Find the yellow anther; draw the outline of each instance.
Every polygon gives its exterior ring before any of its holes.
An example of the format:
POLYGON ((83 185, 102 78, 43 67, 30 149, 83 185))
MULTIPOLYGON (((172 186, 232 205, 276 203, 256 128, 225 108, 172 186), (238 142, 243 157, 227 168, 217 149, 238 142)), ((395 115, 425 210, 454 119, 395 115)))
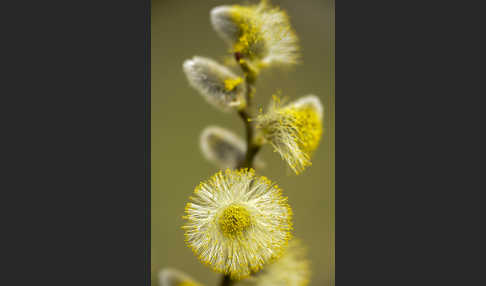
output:
POLYGON ((240 77, 236 77, 238 78, 230 79, 226 79, 224 82, 226 91, 233 91, 237 86, 243 82, 243 79, 240 77))
POLYGON ((236 204, 232 204, 225 209, 221 215, 219 219, 219 225, 222 232, 226 235, 233 235, 238 234, 242 232, 249 227, 251 223, 249 211, 244 207, 236 204))

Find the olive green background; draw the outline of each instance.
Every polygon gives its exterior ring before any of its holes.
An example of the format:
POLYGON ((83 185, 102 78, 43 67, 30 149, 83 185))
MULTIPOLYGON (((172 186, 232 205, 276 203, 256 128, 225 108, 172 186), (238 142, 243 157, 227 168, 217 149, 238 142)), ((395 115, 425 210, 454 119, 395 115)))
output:
MULTIPOLYGON (((157 274, 161 268, 170 267, 180 269, 205 285, 218 285, 221 275, 201 264, 185 244, 182 228, 184 207, 195 186, 202 180, 209 178, 217 169, 202 157, 199 147, 199 135, 203 128, 209 125, 216 125, 233 130, 239 135, 244 136, 243 122, 235 113, 223 113, 206 103, 200 95, 189 86, 182 70, 183 61, 195 55, 206 56, 221 61, 227 54, 227 47, 212 29, 209 19, 209 12, 212 7, 225 4, 245 3, 240 1, 176 0, 152 0, 151 28, 152 134, 152 195, 151 200, 152 220, 151 227, 152 285, 158 285, 157 274)), ((260 154, 267 163, 267 168, 256 171, 278 183, 288 197, 294 213, 294 235, 302 240, 308 247, 312 270, 311 285, 334 285, 334 13, 333 2, 329 0, 311 1, 274 1, 271 2, 286 10, 299 37, 302 51, 302 64, 290 69, 272 69, 264 71, 258 80, 255 104, 264 107, 278 89, 292 100, 311 93, 320 97, 325 109, 324 133, 321 143, 313 158, 313 165, 299 176, 292 174, 277 154, 272 152, 270 146, 265 146, 260 154)))

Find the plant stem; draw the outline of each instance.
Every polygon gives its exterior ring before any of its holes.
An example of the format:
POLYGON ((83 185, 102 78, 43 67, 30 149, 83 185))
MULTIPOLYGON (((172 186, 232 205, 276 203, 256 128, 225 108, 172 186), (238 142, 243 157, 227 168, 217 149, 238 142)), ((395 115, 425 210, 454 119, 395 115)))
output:
POLYGON ((239 115, 243 120, 245 125, 246 133, 246 139, 247 149, 244 160, 238 164, 238 168, 250 168, 253 166, 253 162, 256 155, 260 149, 260 145, 258 145, 253 142, 254 134, 254 128, 253 124, 249 120, 250 116, 247 110, 241 110, 243 111, 239 111, 239 115))
MULTIPOLYGON (((250 120, 252 116, 251 111, 251 102, 253 94, 253 85, 255 81, 256 77, 255 73, 244 62, 240 62, 240 55, 235 53, 235 59, 240 65, 245 75, 246 95, 246 104, 245 108, 238 111, 239 116, 241 117, 244 123, 246 131, 246 144, 247 148, 245 156, 243 160, 238 164, 237 168, 252 168, 254 159, 256 155, 260 149, 261 145, 254 143, 255 129, 254 124, 250 120)), ((230 286, 234 284, 235 280, 232 280, 230 276, 224 274, 221 281, 221 286, 230 286)))
MULTIPOLYGON (((246 144, 247 148, 244 160, 239 163, 237 167, 240 168, 252 168, 254 159, 256 155, 260 149, 261 145, 254 143, 255 129, 254 124, 250 120, 252 116, 251 111, 251 103, 253 95, 254 90, 253 85, 256 79, 255 73, 250 69, 248 65, 243 62, 240 62, 240 66, 245 74, 246 94, 246 107, 243 109, 238 111, 238 113, 242 119, 245 125, 246 133, 246 144)), ((234 55, 237 60, 239 63, 239 55, 234 55)))
POLYGON ((229 275, 223 275, 222 281, 221 282, 221 286, 231 286, 235 281, 236 280, 232 280, 229 275))

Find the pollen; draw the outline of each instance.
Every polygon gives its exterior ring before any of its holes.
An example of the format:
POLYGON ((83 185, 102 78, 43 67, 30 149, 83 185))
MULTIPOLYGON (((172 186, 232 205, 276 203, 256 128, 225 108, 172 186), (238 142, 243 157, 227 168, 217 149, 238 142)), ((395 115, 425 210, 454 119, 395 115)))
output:
POLYGON ((250 274, 259 270, 266 264, 282 256, 291 237, 292 223, 292 212, 286 198, 282 196, 282 191, 270 180, 262 176, 256 176, 253 169, 227 169, 217 173, 202 183, 191 199, 191 203, 185 211, 187 215, 186 224, 182 227, 185 231, 186 242, 200 260, 218 272, 230 275, 232 279, 237 280, 250 276, 250 274))
POLYGON ((233 91, 237 86, 243 82, 243 79, 241 77, 237 77, 237 78, 226 79, 224 82, 226 92, 227 91, 233 91))
POLYGON ((262 42, 262 37, 260 33, 261 26, 262 24, 256 16, 252 9, 248 7, 239 6, 235 6, 231 16, 241 31, 238 40, 234 44, 233 48, 234 52, 249 56, 251 58, 255 57, 256 51, 253 50, 259 42, 262 42))
POLYGON ((250 214, 245 207, 234 204, 232 204, 225 209, 219 219, 219 225, 224 235, 233 235, 240 234, 250 226, 251 222, 250 218, 250 214))
POLYGON ((322 123, 318 115, 315 110, 309 107, 303 108, 294 108, 284 109, 283 112, 292 120, 298 134, 299 139, 298 142, 299 147, 306 153, 310 154, 316 149, 319 143, 322 133, 322 123))
POLYGON ((248 67, 257 72, 261 69, 273 65, 287 64, 292 65, 298 62, 299 54, 298 37, 290 24, 288 14, 277 6, 270 5, 268 1, 262 1, 258 4, 250 5, 224 5, 213 8, 211 15, 212 24, 215 29, 220 35, 230 46, 231 52, 237 55, 237 62, 242 58, 246 59, 248 67))
POLYGON ((305 168, 311 165, 311 156, 318 146, 322 135, 322 106, 318 98, 313 95, 309 95, 287 105, 282 107, 279 97, 273 97, 273 105, 268 113, 259 115, 257 119, 258 122, 257 127, 261 129, 265 138, 289 165, 292 170, 297 174, 301 173, 305 168))

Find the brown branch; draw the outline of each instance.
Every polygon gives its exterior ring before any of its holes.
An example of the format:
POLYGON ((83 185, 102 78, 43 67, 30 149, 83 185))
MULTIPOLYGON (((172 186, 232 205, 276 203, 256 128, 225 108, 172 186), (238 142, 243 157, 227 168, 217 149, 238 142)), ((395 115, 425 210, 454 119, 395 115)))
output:
MULTIPOLYGON (((246 95, 246 107, 238 111, 239 116, 241 117, 244 123, 246 132, 246 145, 247 147, 244 159, 238 164, 237 168, 252 168, 253 166, 254 159, 260 149, 261 145, 254 143, 255 132, 255 128, 254 124, 250 119, 252 118, 251 109, 251 103, 253 95, 254 90, 253 85, 256 79, 256 74, 244 61, 240 61, 242 57, 237 53, 235 53, 235 59, 240 65, 245 75, 246 95)), ((230 275, 223 275, 221 282, 221 286, 232 286, 236 280, 231 279, 230 275)))
POLYGON ((244 160, 239 163, 237 167, 240 168, 250 168, 253 166, 253 162, 256 155, 260 149, 261 145, 255 144, 254 139, 254 134, 255 129, 253 124, 250 120, 250 116, 247 110, 242 110, 238 112, 240 116, 243 120, 245 125, 246 133, 246 144, 247 148, 244 160))
POLYGON ((254 123, 250 120, 252 116, 251 112, 251 108, 252 98, 254 94, 254 90, 253 86, 256 80, 256 73, 249 67, 245 61, 242 61, 239 54, 235 52, 235 58, 239 64, 245 75, 246 95, 246 107, 238 112, 244 123, 246 131, 246 144, 247 148, 245 156, 243 160, 238 164, 237 168, 252 168, 254 159, 256 155, 260 149, 260 145, 255 143, 254 139, 255 135, 255 128, 254 123))

